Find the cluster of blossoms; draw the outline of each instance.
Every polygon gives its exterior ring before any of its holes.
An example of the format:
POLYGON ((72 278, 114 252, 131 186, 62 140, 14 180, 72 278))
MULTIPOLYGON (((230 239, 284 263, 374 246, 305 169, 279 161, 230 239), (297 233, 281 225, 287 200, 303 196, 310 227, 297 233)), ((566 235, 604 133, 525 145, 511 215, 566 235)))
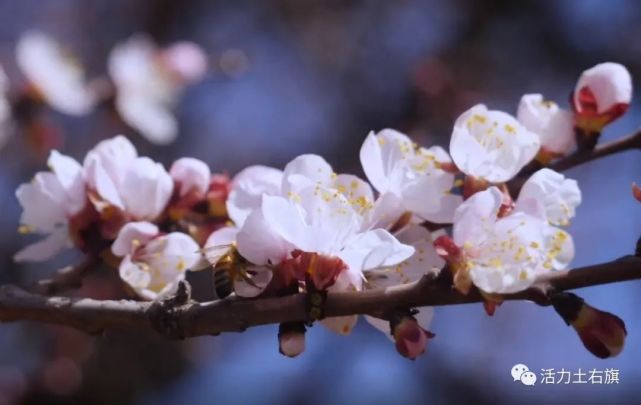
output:
MULTIPOLYGON (((207 70, 208 63, 206 54, 198 45, 184 40, 159 49, 147 36, 137 35, 114 47, 109 57, 107 69, 110 79, 103 78, 87 79, 80 63, 51 38, 38 31, 29 31, 22 35, 16 46, 16 60, 26 82, 19 91, 23 102, 36 103, 46 103, 61 113, 76 116, 88 114, 102 101, 106 99, 113 103, 121 119, 127 124, 153 143, 166 144, 174 140, 178 132, 178 126, 172 110, 185 87, 203 78, 207 70)), ((8 80, 0 68, 0 121, 3 127, 2 139, 6 138, 12 119, 8 80)), ((24 114, 25 106, 15 110, 14 115, 24 114)))
MULTIPOLYGON (((501 295, 528 289, 540 274, 566 268, 575 254, 571 235, 565 230, 582 198, 577 182, 544 166, 578 147, 627 109, 631 95, 630 77, 622 66, 607 62, 583 72, 572 99, 572 111, 565 111, 538 95, 523 95, 516 117, 478 105, 464 112, 455 122, 448 151, 438 146, 422 147, 400 132, 389 129, 367 135, 360 151, 360 160, 368 182, 352 174, 338 174, 320 155, 306 154, 293 159, 282 170, 263 166, 249 166, 229 181, 225 176, 213 175, 205 163, 191 158, 178 159, 168 171, 147 157, 139 157, 129 141, 121 136, 101 142, 86 155, 83 164, 53 151, 49 160, 50 172, 37 173, 32 183, 21 186, 16 193, 24 209, 22 230, 48 235, 45 239, 17 253, 16 260, 46 260, 61 248, 71 244, 86 251, 108 250, 116 261, 121 279, 143 299, 157 299, 173 293, 187 270, 201 270, 203 261, 218 274, 225 274, 230 292, 220 292, 221 298, 232 292, 239 297, 278 296, 306 292, 322 301, 327 292, 377 289, 410 283, 442 270, 451 272, 454 287, 464 295, 477 288, 485 299, 489 314, 501 303, 501 295), (512 195, 508 183, 520 175, 523 181, 518 195, 512 195)), ((399 310, 367 321, 390 336, 401 354, 413 360, 422 353, 433 334, 428 330, 433 312, 431 308, 399 310)), ((299 321, 280 324, 280 352, 295 357, 305 349, 305 324, 299 321)), ((351 332, 358 316, 324 317, 318 301, 310 309, 310 317, 342 335, 351 332)))

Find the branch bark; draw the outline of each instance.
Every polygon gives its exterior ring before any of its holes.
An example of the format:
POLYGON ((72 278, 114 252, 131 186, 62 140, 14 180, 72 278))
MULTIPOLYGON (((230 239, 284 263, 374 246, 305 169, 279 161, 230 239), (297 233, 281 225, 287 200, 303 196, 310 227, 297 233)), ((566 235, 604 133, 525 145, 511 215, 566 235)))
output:
MULTIPOLYGON (((618 153, 636 149, 641 151, 641 127, 633 133, 621 138, 605 143, 598 145, 593 150, 578 151, 573 154, 558 160, 547 167, 556 171, 561 172, 594 160, 618 153)), ((525 181, 537 170, 542 167, 539 164, 525 169, 515 178, 508 183, 511 192, 516 195, 525 181)))
MULTIPOLYGON (((15 286, 7 285, 0 287, 0 321, 7 322, 26 320, 70 326, 94 334, 113 328, 138 328, 156 332, 170 338, 182 338, 217 334, 223 332, 239 332, 253 326, 293 321, 304 321, 308 319, 303 293, 282 297, 247 299, 232 297, 222 300, 200 303, 190 300, 187 286, 183 283, 176 296, 161 302, 113 301, 102 301, 61 297, 49 297, 27 292, 15 286)), ((482 298, 478 290, 464 296, 452 288, 450 283, 443 277, 426 277, 414 283, 382 289, 328 294, 325 309, 326 316, 338 316, 380 313, 400 308, 449 305, 482 302, 482 298)), ((539 277, 532 287, 520 292, 501 296, 506 300, 529 300, 541 305, 550 305, 550 296, 555 292, 630 280, 641 279, 641 257, 627 256, 613 261, 571 270, 548 273, 539 277)))
POLYGON ((99 265, 100 261, 98 255, 88 255, 83 262, 75 266, 68 266, 58 270, 52 278, 37 281, 33 287, 33 291, 42 294, 48 295, 55 294, 68 289, 79 288, 82 284, 84 277, 97 266, 99 265))

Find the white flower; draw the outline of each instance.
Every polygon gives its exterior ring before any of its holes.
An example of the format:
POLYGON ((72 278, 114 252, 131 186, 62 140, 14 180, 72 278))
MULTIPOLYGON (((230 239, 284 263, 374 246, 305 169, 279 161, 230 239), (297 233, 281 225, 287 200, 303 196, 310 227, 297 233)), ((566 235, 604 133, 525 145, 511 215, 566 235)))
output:
POLYGON ((574 128, 574 121, 572 113, 562 109, 554 102, 545 100, 541 94, 527 94, 521 97, 518 109, 517 116, 518 120, 530 131, 538 135, 543 149, 556 155, 567 155, 575 148, 576 142, 574 128))
MULTIPOLYGON (((345 196, 333 189, 311 185, 291 194, 290 198, 264 195, 260 208, 251 212, 245 221, 237 236, 238 251, 245 258, 256 265, 272 265, 278 270, 278 265, 291 258, 294 251, 299 251, 318 254, 325 257, 338 258, 345 267, 333 284, 329 287, 329 291, 343 291, 352 289, 361 290, 364 271, 398 264, 413 254, 415 248, 402 244, 386 231, 382 229, 361 232, 361 215, 357 213, 345 196)), ((353 317, 330 318, 323 320, 323 324, 340 333, 348 334, 357 319, 353 317)))
POLYGON ((250 214, 237 236, 238 249, 242 256, 256 264, 278 264, 296 249, 306 252, 313 252, 341 258, 349 267, 348 281, 359 289, 362 282, 362 271, 383 266, 394 265, 409 257, 415 250, 411 247, 400 243, 387 231, 380 229, 359 233, 360 222, 358 213, 354 211, 345 197, 331 189, 309 187, 302 190, 290 199, 278 196, 263 196, 261 207, 250 214))
POLYGON ((390 129, 385 129, 376 134, 370 133, 361 147, 360 158, 365 174, 374 187, 381 195, 377 203, 375 219, 380 224, 398 219, 398 215, 406 211, 412 212, 422 219, 438 223, 446 223, 451 222, 454 211, 461 202, 461 197, 450 193, 454 183, 454 175, 441 169, 441 164, 452 163, 446 152, 441 147, 419 148, 405 135, 390 129), (387 221, 381 220, 381 216, 387 216, 387 221), (389 206, 381 210, 380 204, 389 206))
POLYGON ((484 191, 475 194, 461 205, 455 215, 453 231, 454 242, 462 249, 464 257, 463 268, 456 271, 468 271, 473 283, 486 293, 511 293, 525 289, 533 283, 537 275, 551 270, 564 268, 572 258, 574 251, 571 236, 563 231, 548 225, 545 219, 530 211, 515 211, 503 218, 498 217, 503 198, 498 188, 492 187, 484 191))
POLYGON ((287 197, 295 197, 299 191, 311 186, 332 189, 343 195, 357 212, 364 215, 373 205, 373 193, 369 184, 356 176, 347 174, 336 174, 328 163, 320 155, 306 154, 297 157, 287 164, 283 171, 265 166, 252 166, 245 169, 236 175, 233 180, 230 194, 227 203, 227 208, 230 217, 239 228, 250 212, 260 206, 263 195, 275 195, 287 197))
POLYGON ((573 96, 573 103, 575 111, 580 115, 585 114, 589 114, 606 115, 614 112, 617 117, 627 110, 627 107, 631 101, 632 95, 632 83, 630 74, 626 68, 621 64, 610 62, 598 64, 597 65, 583 72, 577 82, 573 96), (623 111, 617 112, 613 111, 623 109, 623 111))
POLYGON ((119 268, 119 275, 140 297, 150 300, 161 298, 175 292, 180 281, 185 278, 185 272, 198 262, 200 257, 198 244, 186 234, 177 232, 161 235, 157 227, 149 222, 132 222, 125 225, 120 231, 111 248, 112 252, 115 256, 123 258, 119 268))
POLYGON ((96 102, 96 96, 85 81, 84 73, 80 65, 55 42, 49 37, 37 31, 29 31, 21 36, 17 45, 16 52, 17 64, 30 83, 51 106, 61 112, 72 115, 82 115, 88 113, 94 106, 96 102))
POLYGON ((162 52, 151 40, 143 36, 136 36, 123 43, 116 46, 110 54, 108 70, 116 86, 116 106, 122 119, 153 143, 164 144, 172 142, 177 134, 178 126, 172 110, 182 90, 187 84, 200 78, 205 73, 206 59, 201 49, 194 44, 180 43, 162 52))
MULTIPOLYGON (((429 274, 436 274, 445 266, 445 261, 436 254, 431 233, 421 225, 411 225, 400 231, 396 236, 400 242, 415 247, 415 253, 408 259, 394 266, 366 271, 367 285, 368 289, 384 288, 414 282, 429 274)), ((428 330, 434 313, 433 308, 429 307, 419 308, 419 313, 415 316, 419 324, 423 329, 428 330)), ((366 320, 373 326, 383 332, 393 341, 394 337, 390 333, 390 325, 388 321, 365 315, 366 320)))
POLYGON ((565 226, 569 224, 569 220, 575 215, 575 209, 581 202, 581 192, 576 181, 572 179, 567 179, 561 174, 550 169, 544 168, 533 174, 524 184, 521 189, 516 205, 517 211, 526 204, 540 203, 545 213, 546 218, 550 224, 558 226, 565 226))
POLYGON ((85 206, 87 201, 81 166, 72 158, 62 155, 56 151, 52 151, 47 162, 52 172, 38 172, 31 183, 21 185, 16 191, 16 195, 23 209, 20 221, 22 225, 21 230, 27 233, 35 233, 48 235, 44 240, 35 243, 15 254, 14 261, 44 261, 49 259, 66 247, 71 245, 69 223, 72 218, 81 213, 85 206))
POLYGON ((226 205, 229 216, 237 227, 241 227, 247 217, 252 211, 260 206, 263 195, 280 195, 282 184, 282 171, 274 168, 257 165, 245 168, 234 177, 231 184, 231 190, 226 205))
POLYGON ((183 198, 188 195, 194 195, 195 198, 204 198, 209 188, 211 177, 211 172, 207 164, 200 160, 193 158, 186 157, 176 160, 172 165, 169 172, 177 187, 179 197, 183 198))
POLYGON ((382 288, 410 283, 418 280, 424 276, 430 274, 437 274, 444 266, 445 262, 436 252, 433 243, 433 239, 431 233, 426 229, 419 225, 411 225, 398 232, 395 236, 400 242, 414 247, 415 253, 410 257, 404 261, 396 265, 389 267, 375 269, 365 272, 368 288, 382 288))
POLYGON ((139 157, 133 145, 123 136, 118 136, 101 142, 88 153, 84 162, 84 173, 87 184, 91 191, 97 195, 92 200, 100 213, 111 206, 124 213, 129 218, 135 220, 154 220, 163 212, 173 192, 173 181, 162 165, 146 157, 139 157))
POLYGON ((500 111, 489 110, 483 105, 479 104, 466 111, 456 120, 450 143, 450 153, 457 167, 465 174, 483 179, 491 183, 505 182, 516 176, 521 169, 534 158, 540 147, 539 137, 528 130, 512 116, 500 111))

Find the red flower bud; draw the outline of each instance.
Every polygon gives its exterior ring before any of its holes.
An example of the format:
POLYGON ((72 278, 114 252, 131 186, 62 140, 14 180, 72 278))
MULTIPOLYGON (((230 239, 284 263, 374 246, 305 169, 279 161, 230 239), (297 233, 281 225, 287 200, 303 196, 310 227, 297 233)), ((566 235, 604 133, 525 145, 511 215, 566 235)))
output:
POLYGON ((284 355, 292 358, 299 355, 305 351, 305 337, 306 329, 304 323, 300 322, 285 322, 287 323, 280 323, 278 336, 279 342, 279 352, 284 355))
MULTIPOLYGON (((575 123, 579 131, 579 136, 587 136, 595 139, 601 131, 604 126, 618 118, 628 110, 632 95, 632 86, 630 74, 625 67, 619 64, 609 62, 597 65, 583 72, 578 81, 571 100, 575 116, 575 123)), ((578 144, 581 145, 581 139, 578 144)))
POLYGON ((412 360, 424 353, 428 340, 436 336, 433 333, 422 328, 414 317, 409 315, 404 315, 397 321, 392 321, 392 332, 396 345, 397 351, 403 356, 412 360))
POLYGON ((559 313, 566 323, 574 328, 584 345, 591 353, 600 358, 605 358, 617 356, 623 349, 627 332, 624 322, 614 314, 596 309, 585 303, 583 299, 571 293, 556 294, 552 299, 554 308, 559 313))
POLYGON ((641 202, 641 187, 640 187, 635 183, 633 183, 632 186, 632 193, 635 199, 641 202))

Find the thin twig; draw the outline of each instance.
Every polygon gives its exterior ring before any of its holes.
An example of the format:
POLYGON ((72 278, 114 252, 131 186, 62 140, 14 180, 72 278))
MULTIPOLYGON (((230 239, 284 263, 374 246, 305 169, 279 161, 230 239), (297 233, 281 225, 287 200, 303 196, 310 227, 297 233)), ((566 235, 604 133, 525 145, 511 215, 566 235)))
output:
POLYGON ((73 266, 68 266, 58 270, 52 278, 40 280, 36 282, 32 289, 35 292, 46 295, 52 295, 68 289, 79 288, 82 284, 84 277, 91 271, 97 267, 100 261, 97 255, 88 255, 80 264, 73 266))
MULTIPOLYGON (((561 172, 594 160, 625 151, 636 149, 641 150, 641 127, 630 135, 605 143, 598 145, 592 150, 583 151, 579 150, 573 154, 559 160, 546 167, 561 172)), ((540 166, 530 166, 522 171, 519 175, 508 183, 511 192, 516 195, 523 184, 540 166)))
MULTIPOLYGON (((59 297, 47 297, 27 292, 15 286, 5 285, 0 288, 0 322, 27 320, 64 325, 96 334, 111 328, 140 328, 157 332, 172 339, 217 334, 223 332, 238 332, 253 326, 307 320, 305 297, 302 293, 283 297, 244 299, 236 297, 204 303, 198 303, 190 300, 188 290, 183 287, 177 296, 161 302, 148 302, 78 299, 59 297)), ((482 298, 478 291, 463 295, 452 288, 450 283, 444 283, 441 277, 425 277, 417 282, 383 289, 328 294, 325 310, 326 316, 339 316, 385 312, 400 308, 449 305, 481 302, 482 298)), ((532 287, 520 292, 503 296, 503 300, 528 300, 543 305, 549 305, 550 293, 629 280, 641 279, 641 257, 627 256, 611 262, 565 271, 547 273, 539 277, 532 287)))

